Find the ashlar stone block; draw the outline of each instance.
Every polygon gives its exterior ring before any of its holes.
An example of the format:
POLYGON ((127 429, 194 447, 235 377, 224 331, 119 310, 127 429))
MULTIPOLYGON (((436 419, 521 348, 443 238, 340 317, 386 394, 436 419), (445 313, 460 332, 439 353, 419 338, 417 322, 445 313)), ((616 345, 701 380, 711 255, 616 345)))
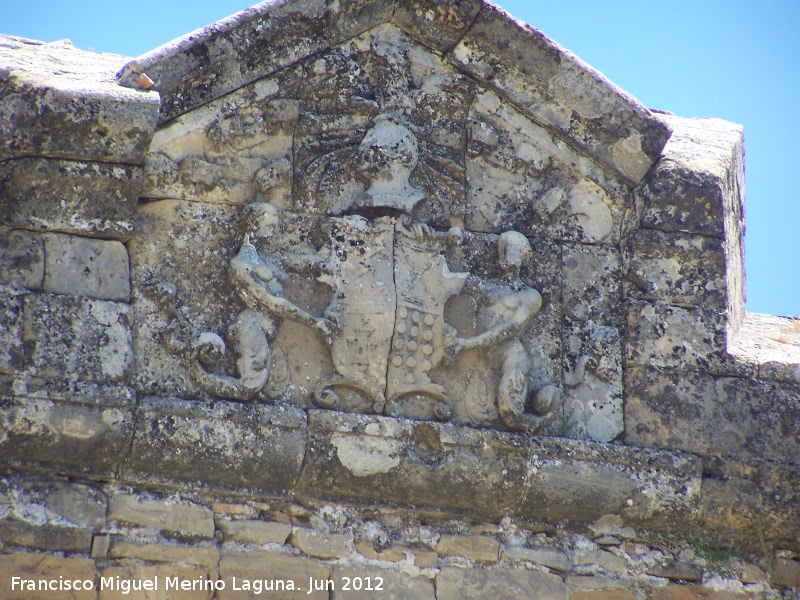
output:
POLYGON ((370 600, 374 597, 389 600, 432 600, 436 598, 433 582, 423 575, 414 576, 408 573, 371 567, 354 566, 334 567, 332 581, 335 585, 332 591, 331 600, 370 600))
POLYGON ((625 382, 626 443, 633 445, 678 449, 706 456, 757 458, 787 463, 800 463, 800 442, 796 434, 800 425, 800 389, 797 385, 737 377, 715 377, 694 370, 636 367, 626 369, 625 382))
POLYGON ((145 527, 154 527, 164 531, 178 533, 193 537, 204 538, 213 538, 215 529, 213 514, 208 508, 190 503, 178 503, 155 499, 148 499, 133 495, 120 493, 112 496, 109 503, 108 516, 109 521, 115 521, 124 524, 130 524, 145 527))
POLYGON ((61 234, 49 233, 43 235, 45 254, 45 272, 43 286, 44 291, 56 294, 67 294, 128 303, 130 299, 130 276, 127 250, 121 242, 100 240, 61 234))
POLYGON ((574 143, 633 182, 638 183, 658 156, 669 136, 669 128, 640 104, 613 86, 598 73, 571 55, 566 55, 562 49, 534 28, 514 20, 498 7, 487 4, 451 54, 465 71, 482 81, 486 81, 543 122, 573 139, 574 143))
POLYGON ((142 167, 128 165, 35 158, 20 158, 6 163, 0 170, 0 196, 4 198, 5 212, 1 218, 11 226, 44 231, 57 231, 86 236, 98 236, 126 240, 135 232, 135 215, 142 179, 142 167))
POLYGON ((484 4, 479 0, 434 2, 429 0, 412 0, 408 2, 398 2, 392 17, 392 21, 427 46, 441 53, 445 53, 453 48, 471 25, 484 4))
POLYGON ((627 297, 648 300, 658 300, 679 305, 701 305, 723 309, 728 305, 728 297, 726 283, 726 255, 724 242, 716 237, 664 232, 652 229, 640 229, 634 235, 626 280, 627 297))
POLYGON ((181 563, 189 565, 195 565, 203 567, 214 568, 218 566, 220 555, 219 549, 215 547, 195 546, 191 547, 177 546, 162 544, 136 544, 128 542, 115 542, 111 548, 108 556, 112 558, 133 559, 161 563, 181 563))
POLYGON ((0 373, 12 373, 23 370, 25 366, 25 354, 23 338, 24 324, 24 300, 25 292, 5 286, 0 286, 0 373))
POLYGON ((261 545, 270 543, 285 544, 292 531, 292 526, 286 523, 270 522, 249 519, 241 520, 218 519, 216 521, 217 528, 224 533, 225 539, 245 543, 261 545))
POLYGON ((41 377, 120 382, 128 379, 133 363, 133 352, 131 336, 133 309, 127 304, 72 296, 45 294, 30 294, 24 297, 24 339, 26 351, 26 366, 41 377))
POLYGON ((204 481, 223 488, 244 488, 286 493, 291 489, 299 474, 305 452, 306 434, 305 413, 296 407, 226 402, 199 402, 167 398, 148 397, 141 400, 138 408, 137 431, 129 457, 122 469, 122 478, 137 481, 151 479, 185 482, 204 481))
POLYGON ((69 42, 46 43, 8 39, 0 49, 0 61, 5 67, 0 78, 4 92, 0 100, 0 113, 10 116, 0 122, 0 160, 26 156, 42 156, 80 160, 95 160, 109 163, 140 164, 147 150, 159 112, 159 95, 153 91, 131 90, 117 85, 116 75, 128 58, 119 55, 78 50, 69 42))
POLYGON ((69 474, 108 477, 115 475, 124 456, 128 453, 133 433, 133 408, 135 404, 135 393, 130 388, 86 382, 48 382, 31 378, 27 379, 4 376, 0 394, 0 455, 6 464, 43 467, 69 474))
POLYGON ((437 598, 459 598, 465 600, 483 600, 490 598, 509 600, 520 598, 527 598, 533 600, 568 600, 568 590, 561 577, 548 573, 516 569, 481 570, 452 567, 443 567, 436 578, 437 598))
POLYGON ((329 600, 330 594, 327 583, 331 574, 331 568, 315 560, 262 551, 254 551, 245 553, 232 553, 224 555, 220 562, 220 578, 226 582, 225 590, 218 591, 218 600, 261 600, 265 594, 277 600, 292 600, 301 596, 313 600, 329 600), (238 583, 238 591, 233 587, 234 577, 238 583), (309 589, 309 582, 318 584, 313 589, 309 589), (243 584, 244 580, 252 582, 248 587, 243 584))
POLYGON ((700 306, 682 307, 659 302, 628 301, 626 305, 626 337, 624 345, 624 360, 628 366, 648 366, 664 368, 682 368, 697 369, 716 374, 750 377, 755 376, 755 367, 752 363, 740 360, 728 353, 728 322, 726 313, 717 309, 700 306))
POLYGON ((6 229, 0 231, 0 284, 37 291, 41 290, 44 277, 45 253, 41 234, 23 230, 6 229))
POLYGON ((562 300, 564 315, 572 321, 592 321, 600 324, 619 326, 622 318, 622 263, 619 251, 613 248, 583 244, 562 244, 561 267, 562 300))
POLYGON ((163 598, 167 600, 211 600, 214 596, 214 582, 218 579, 216 570, 186 565, 127 565, 123 566, 107 566, 101 569, 98 600, 149 600, 153 598, 163 598), (110 583, 102 586, 104 579, 110 583))
MULTIPOLYGON (((19 577, 36 582, 40 580, 50 580, 57 584, 60 578, 73 580, 77 579, 81 581, 88 580, 94 583, 96 578, 95 564, 93 560, 85 558, 69 558, 45 554, 29 553, 0 554, 0 578, 4 583, 4 597, 10 600, 28 600, 33 597, 35 592, 28 589, 12 589, 11 584, 12 577, 19 577)), ((89 590, 78 590, 46 592, 46 597, 53 600, 96 600, 97 594, 94 588, 89 590)))

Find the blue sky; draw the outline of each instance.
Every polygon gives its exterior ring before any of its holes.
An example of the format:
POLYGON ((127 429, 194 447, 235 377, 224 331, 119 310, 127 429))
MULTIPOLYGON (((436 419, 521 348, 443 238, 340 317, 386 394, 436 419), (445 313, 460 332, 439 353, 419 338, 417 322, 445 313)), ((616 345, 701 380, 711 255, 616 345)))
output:
MULTIPOLYGON (((800 2, 793 0, 675 0, 668 2, 623 0, 500 0, 499 4, 516 17, 535 26, 641 100, 648 107, 664 109, 686 117, 712 116, 743 124, 746 138, 747 216, 746 253, 747 307, 750 311, 792 316, 800 315, 800 173, 796 150, 800 135, 800 2)), ((79 48, 136 56, 186 33, 250 6, 253 2, 230 0, 140 0, 133 2, 86 0, 0 0, 0 32, 47 41, 69 38, 79 48)))

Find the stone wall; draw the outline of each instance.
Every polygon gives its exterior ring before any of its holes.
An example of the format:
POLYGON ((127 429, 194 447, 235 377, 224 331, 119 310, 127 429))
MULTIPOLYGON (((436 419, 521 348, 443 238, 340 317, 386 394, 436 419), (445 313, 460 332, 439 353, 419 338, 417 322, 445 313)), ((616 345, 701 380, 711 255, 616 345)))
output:
MULTIPOLYGON (((235 597, 231 579, 311 578, 336 585, 319 597, 359 597, 341 587, 344 578, 382 578, 385 597, 461 597, 622 598, 782 597, 797 593, 800 544, 800 330, 797 320, 744 312, 744 172, 742 127, 714 119, 686 119, 653 113, 540 33, 484 2, 297 2, 261 5, 134 60, 9 37, 0 37, 0 431, 2 583, 17 572, 52 577, 80 572, 86 579, 225 581, 228 589, 141 597, 235 597)), ((96 590, 64 597, 115 597, 122 591, 96 590)))

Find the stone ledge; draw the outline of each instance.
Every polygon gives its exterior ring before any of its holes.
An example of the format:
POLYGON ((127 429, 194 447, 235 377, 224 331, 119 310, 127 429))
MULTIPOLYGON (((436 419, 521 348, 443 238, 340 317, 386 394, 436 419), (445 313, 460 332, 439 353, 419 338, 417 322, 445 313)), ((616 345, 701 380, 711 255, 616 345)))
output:
POLYGON ((46 44, 15 39, 2 36, 0 46, 0 62, 5 66, 0 75, 0 114, 13 116, 0 120, 0 160, 31 156, 110 162, 136 165, 142 162, 155 128, 160 100, 158 93, 122 88, 116 84, 115 74, 129 59, 118 55, 83 51, 73 48, 69 42, 46 44))
POLYGON ((730 345, 730 352, 742 361, 755 363, 757 367, 757 378, 792 383, 800 383, 800 319, 753 313, 746 313, 740 328, 734 336, 730 345))
POLYGON ((141 398, 137 411, 137 424, 130 455, 123 466, 121 476, 124 481, 141 481, 194 482, 230 489, 254 489, 281 494, 289 492, 299 475, 306 447, 306 417, 303 411, 295 407, 224 402, 205 402, 166 398, 141 398))
POLYGON ((62 473, 105 478, 113 477, 129 449, 133 432, 133 411, 135 396, 133 389, 122 386, 104 385, 82 382, 56 382, 0 376, 0 446, 0 462, 7 466, 25 470, 43 469, 62 473))
POLYGON ((625 524, 687 530, 700 495, 700 462, 692 455, 571 440, 563 438, 546 438, 389 418, 310 410, 309 415, 309 445, 303 470, 294 493, 336 500, 387 502, 490 515, 515 514, 535 518, 592 522, 607 514, 620 514, 625 524))

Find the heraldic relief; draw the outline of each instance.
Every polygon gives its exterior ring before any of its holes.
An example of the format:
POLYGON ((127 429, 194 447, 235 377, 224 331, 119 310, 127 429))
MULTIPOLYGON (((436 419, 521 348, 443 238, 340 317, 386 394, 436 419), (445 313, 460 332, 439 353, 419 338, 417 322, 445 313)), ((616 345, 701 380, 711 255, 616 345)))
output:
MULTIPOLYGON (((226 341, 216 332, 194 333, 192 342, 174 347, 187 356, 190 373, 201 389, 213 397, 237 400, 287 401, 326 409, 536 432, 549 418, 557 392, 552 385, 530 390, 531 357, 519 337, 543 305, 540 293, 520 280, 520 269, 533 254, 526 236, 511 230, 494 237, 490 254, 481 259, 494 262, 491 278, 451 269, 447 257, 457 255, 467 233, 460 228, 436 228, 415 216, 426 195, 408 180, 419 159, 418 143, 410 128, 397 119, 383 115, 376 118, 358 146, 358 159, 367 165, 368 178, 361 192, 341 201, 332 215, 301 215, 266 202, 251 203, 239 251, 229 262, 228 275, 232 288, 246 307, 229 326, 226 341), (447 318, 449 306, 470 306, 471 327, 460 329, 447 318), (480 377, 482 393, 465 393, 465 379, 480 377), (316 370, 301 362, 328 362, 328 367, 316 370)), ((168 297, 170 290, 153 290, 168 297)))

